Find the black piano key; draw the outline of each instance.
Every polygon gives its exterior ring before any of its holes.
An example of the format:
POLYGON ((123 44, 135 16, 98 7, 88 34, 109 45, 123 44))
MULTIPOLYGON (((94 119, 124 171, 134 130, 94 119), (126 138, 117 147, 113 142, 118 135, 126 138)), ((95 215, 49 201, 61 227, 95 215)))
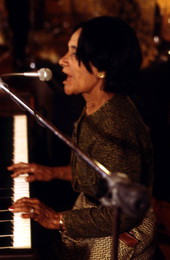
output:
POLYGON ((6 236, 8 237, 0 237, 0 248, 7 247, 11 247, 13 242, 13 238, 10 236, 6 236))
POLYGON ((4 179, 3 176, 0 176, 0 187, 1 189, 6 188, 8 188, 12 190, 13 184, 13 180, 10 180, 13 178, 9 179, 4 179))
POLYGON ((5 220, 9 220, 13 219, 13 213, 8 210, 4 211, 0 211, 0 221, 5 220))
MULTIPOLYGON (((12 158, 13 155, 10 153, 13 151, 10 151, 8 155, 10 158, 10 160, 5 160, 5 159, 1 157, 0 164, 0 175, 3 174, 7 175, 5 176, 7 177, 9 176, 10 178, 11 171, 10 171, 6 168, 11 165, 13 163, 12 158)), ((3 149, 2 145, 1 147, 0 145, 0 149, 3 149)), ((2 156, 1 154, 0 152, 0 156, 2 156)))
MULTIPOLYGON (((11 176, 11 171, 10 171, 6 168, 10 165, 6 164, 5 164, 4 160, 3 162, 2 159, 1 157, 0 171, 0 175, 6 175, 3 177, 10 178, 11 178, 10 174, 11 176), (3 163, 2 165, 2 161, 3 163)), ((3 148, 1 147, 0 147, 1 150, 3 148)))
POLYGON ((7 220, 0 222, 0 236, 7 235, 11 235, 13 230, 13 222, 11 221, 5 221, 7 220))
MULTIPOLYGON (((12 172, 7 169, 7 167, 11 165, 12 164, 12 160, 10 164, 6 164, 2 159, 1 157, 0 164, 0 175, 4 175, 4 177, 8 179, 8 178, 12 178, 11 177, 12 172)), ((1 147, 0 147, 1 150, 3 148, 1 147)))
POLYGON ((13 204, 12 198, 8 197, 3 197, 5 198, 0 198, 0 210, 6 210, 10 207, 8 206, 11 206, 12 202, 13 204))
POLYGON ((9 188, 1 188, 0 186, 0 198, 7 197, 12 197, 13 195, 13 190, 9 188))
POLYGON ((12 163, 12 159, 13 143, 13 118, 11 117, 0 117, 0 150, 1 166, 2 164, 5 168, 12 163), (3 165, 2 163, 3 161, 3 165))
POLYGON ((7 170, 7 166, 1 166, 0 169, 0 176, 2 180, 3 181, 7 180, 10 179, 8 180, 12 179, 11 174, 13 173, 7 170))

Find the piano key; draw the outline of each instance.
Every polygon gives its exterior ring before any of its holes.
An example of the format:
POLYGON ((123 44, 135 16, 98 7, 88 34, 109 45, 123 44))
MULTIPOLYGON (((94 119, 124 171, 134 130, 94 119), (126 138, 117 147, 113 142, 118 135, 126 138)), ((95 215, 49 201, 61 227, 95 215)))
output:
POLYGON ((0 197, 12 197, 13 196, 13 192, 11 188, 1 188, 0 186, 0 197))
POLYGON ((11 206, 12 202, 13 202, 11 198, 12 197, 3 197, 5 198, 0 198, 0 210, 6 210, 10 207, 8 206, 11 206))
POLYGON ((0 131, 0 137, 1 135, 0 142, 0 148, 1 146, 0 153, 0 158, 1 158, 0 163, 0 167, 1 171, 3 168, 3 173, 5 169, 6 171, 6 167, 12 163, 12 159, 13 143, 12 139, 13 135, 13 118, 11 117, 0 117, 0 126, 1 124, 0 131))
MULTIPOLYGON (((4 166, 0 166, 0 188, 11 188, 13 181, 11 177, 11 173, 8 171, 7 170, 7 165, 2 165, 4 166)), ((0 159, 2 159, 1 156, 0 159)), ((2 150, 2 147, 1 148, 2 150)))
POLYGON ((4 180, 8 179, 6 180, 11 179, 11 173, 13 173, 9 171, 8 172, 7 167, 12 164, 12 162, 9 164, 5 164, 5 163, 2 165, 0 165, 0 174, 1 178, 3 178, 4 180))
MULTIPOLYGON (((2 164, 0 166, 0 175, 4 174, 7 178, 11 178, 10 173, 7 168, 9 165, 10 164, 5 163, 4 161, 2 166, 2 164)), ((11 163, 12 165, 12 160, 11 163)), ((2 161, 0 162, 2 163, 2 161)))
POLYGON ((0 188, 9 188, 10 187, 11 188, 13 184, 13 181, 11 179, 13 178, 7 178, 5 179, 4 175, 0 175, 0 188))
POLYGON ((0 235, 0 248, 4 248, 5 247, 9 248, 12 247, 13 237, 9 236, 3 236, 1 237, 0 235))
POLYGON ((9 220, 13 219, 13 213, 11 211, 7 210, 3 210, 1 211, 0 212, 0 221, 5 220, 9 220))
POLYGON ((0 235, 2 238, 2 235, 12 235, 13 227, 13 221, 11 220, 12 221, 8 220, 9 221, 5 220, 4 221, 0 221, 0 235))

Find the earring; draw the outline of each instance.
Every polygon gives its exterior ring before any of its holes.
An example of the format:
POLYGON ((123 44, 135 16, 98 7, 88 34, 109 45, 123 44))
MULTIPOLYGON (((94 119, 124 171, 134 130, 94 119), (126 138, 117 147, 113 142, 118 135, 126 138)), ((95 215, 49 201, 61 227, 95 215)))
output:
POLYGON ((99 71, 98 76, 100 79, 104 79, 105 77, 105 73, 104 72, 100 72, 99 71))

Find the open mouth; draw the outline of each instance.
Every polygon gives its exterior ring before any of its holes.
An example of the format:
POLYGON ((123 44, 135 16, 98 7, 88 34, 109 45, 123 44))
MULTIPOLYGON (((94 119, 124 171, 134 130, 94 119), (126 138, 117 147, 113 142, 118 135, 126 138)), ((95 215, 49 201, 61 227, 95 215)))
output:
POLYGON ((69 82, 71 80, 72 76, 70 75, 65 73, 65 78, 63 82, 64 83, 69 82))

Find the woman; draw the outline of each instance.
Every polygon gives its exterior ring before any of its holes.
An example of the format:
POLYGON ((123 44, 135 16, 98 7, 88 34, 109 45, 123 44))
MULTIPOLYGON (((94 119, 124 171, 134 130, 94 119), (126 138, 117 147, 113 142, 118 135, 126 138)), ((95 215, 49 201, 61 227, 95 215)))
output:
MULTIPOLYGON (((59 63, 67 76, 64 82, 64 90, 67 95, 82 94, 86 104, 81 116, 76 125, 73 136, 73 140, 87 155, 101 163, 112 173, 119 172, 126 173, 132 183, 139 183, 149 188, 152 184, 152 150, 147 130, 136 108, 128 95, 132 94, 137 80, 137 76, 141 63, 141 52, 137 37, 132 29, 120 18, 103 16, 94 18, 77 26, 68 43, 68 52, 60 59, 59 63)), ((21 163, 10 166, 9 170, 14 170, 12 177, 28 172, 32 173, 26 178, 29 182, 37 180, 48 181, 54 178, 71 180, 73 188, 80 194, 72 210, 58 213, 53 211, 36 199, 23 198, 14 203, 10 208, 14 213, 23 211, 22 218, 32 218, 46 228, 62 230, 62 244, 64 249, 62 253, 61 259, 111 259, 112 237, 112 224, 115 212, 114 208, 102 206, 97 198, 104 193, 101 176, 93 169, 73 154, 71 161, 71 167, 47 167, 35 164, 29 164, 21 163)), ((121 214, 120 233, 118 259, 151 259, 154 249, 154 215, 149 209, 144 218, 133 218, 123 213, 121 214), (121 235, 126 234, 134 242, 132 247, 121 235)))

